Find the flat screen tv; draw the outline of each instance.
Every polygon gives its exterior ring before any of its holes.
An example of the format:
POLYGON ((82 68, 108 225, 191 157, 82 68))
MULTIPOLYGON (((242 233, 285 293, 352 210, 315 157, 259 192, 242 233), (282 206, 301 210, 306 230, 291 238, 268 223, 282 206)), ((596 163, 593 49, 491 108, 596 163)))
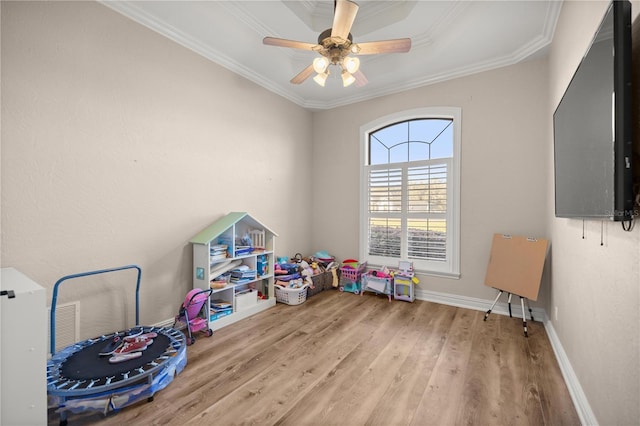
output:
POLYGON ((554 136, 555 217, 628 221, 633 218, 634 206, 632 160, 631 67, 631 5, 628 0, 612 2, 587 52, 580 63, 553 116, 554 136))

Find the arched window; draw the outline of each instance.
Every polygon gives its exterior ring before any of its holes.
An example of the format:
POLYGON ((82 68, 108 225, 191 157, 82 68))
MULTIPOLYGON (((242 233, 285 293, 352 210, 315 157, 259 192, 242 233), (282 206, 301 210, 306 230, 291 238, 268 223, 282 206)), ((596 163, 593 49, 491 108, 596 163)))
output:
POLYGON ((459 178, 460 174, 459 165, 461 113, 459 108, 442 107, 412 110, 381 118, 362 127, 362 153, 360 259, 368 261, 370 265, 395 267, 401 259, 413 262, 415 271, 454 277, 459 277, 459 178))

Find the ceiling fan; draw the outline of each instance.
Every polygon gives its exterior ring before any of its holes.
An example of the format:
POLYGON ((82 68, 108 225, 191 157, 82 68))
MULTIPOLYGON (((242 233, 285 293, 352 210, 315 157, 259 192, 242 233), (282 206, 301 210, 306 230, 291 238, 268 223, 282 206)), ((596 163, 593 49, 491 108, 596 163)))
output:
POLYGON ((324 31, 319 35, 317 44, 271 37, 265 37, 262 42, 267 45, 317 51, 321 56, 314 59, 312 64, 307 67, 290 80, 292 84, 301 84, 316 71, 314 81, 323 87, 329 74, 329 65, 335 65, 341 67, 341 75, 344 88, 355 82, 358 87, 363 86, 369 81, 359 69, 360 59, 352 55, 370 55, 374 54, 408 52, 411 47, 411 38, 406 38, 360 43, 354 43, 350 31, 356 16, 359 7, 355 2, 348 0, 334 0, 334 15, 332 27, 324 31))

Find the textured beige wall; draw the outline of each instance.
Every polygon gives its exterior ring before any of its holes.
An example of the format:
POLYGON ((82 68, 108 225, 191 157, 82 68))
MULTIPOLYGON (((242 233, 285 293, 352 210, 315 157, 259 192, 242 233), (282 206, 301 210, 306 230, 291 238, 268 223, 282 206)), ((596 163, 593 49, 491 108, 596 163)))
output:
MULTIPOLYGON (((311 194, 301 189, 311 186, 308 171, 311 166, 311 113, 252 83, 95 2, 2 2, 2 253, 2 266, 13 266, 49 289, 58 278, 68 274, 135 263, 142 267, 141 323, 150 324, 174 317, 191 283, 191 237, 229 211, 247 211, 281 235, 277 242, 278 255, 289 255, 310 250, 306 219, 311 215, 311 194)), ((89 291, 69 283, 61 286, 61 300, 81 299, 84 334, 92 334, 90 322, 122 321, 122 314, 105 312, 105 289, 89 291)), ((133 303, 133 298, 115 295, 115 304, 133 303)))
MULTIPOLYGON (((422 107, 443 106, 462 107, 461 174, 461 279, 454 279, 423 276, 419 285, 420 289, 483 299, 493 299, 496 291, 484 285, 484 281, 493 233, 504 233, 546 238, 547 182, 552 169, 547 159, 548 134, 546 59, 539 59, 511 66, 315 114, 314 119, 314 187, 330 190, 337 201, 317 204, 313 211, 314 234, 313 241, 317 248, 332 247, 339 258, 358 257, 359 173, 359 156, 360 126, 382 116, 400 111, 422 107)), ((537 305, 544 304, 546 285, 542 289, 537 305)))
MULTIPOLYGON (((604 223, 604 247, 600 247, 600 222, 587 222, 582 240, 582 222, 553 218, 552 142, 551 115, 604 12, 605 3, 565 1, 549 59, 537 60, 313 115, 96 3, 82 2, 2 2, 1 266, 14 266, 49 289, 62 275, 131 263, 142 265, 142 323, 152 323, 173 317, 191 282, 191 253, 188 241, 200 229, 229 211, 249 211, 279 233, 278 255, 327 249, 342 259, 358 254, 358 131, 362 124, 399 110, 438 105, 462 107, 462 279, 422 277, 423 289, 492 300, 494 292, 483 285, 492 232, 547 236, 552 242, 551 284, 546 276, 539 303, 550 313, 558 306, 558 320, 552 322, 600 424, 636 424, 639 417, 638 364, 640 228, 624 234, 618 224, 604 223)), ((103 290, 74 289, 67 299, 80 298, 90 309, 82 318, 90 322, 103 305, 131 303, 130 298, 103 290)), ((639 2, 634 0, 634 16, 638 16, 639 2)))
MULTIPOLYGON (((586 221, 583 240, 583 222, 579 220, 559 219, 554 217, 553 202, 553 177, 548 183, 548 217, 552 243, 552 278, 549 304, 547 308, 554 328, 570 361, 597 421, 600 425, 637 425, 640 418, 640 357, 638 328, 640 321, 640 227, 636 225, 633 232, 623 232, 619 223, 592 221, 586 221), (557 321, 552 314, 557 306, 558 312, 557 321), (602 234, 604 245, 600 245, 602 234)), ((549 56, 550 100, 548 115, 553 113, 606 10, 607 2, 568 1, 564 3, 549 56)), ((553 164, 552 128, 548 128, 548 138, 548 163, 553 164)), ((633 1, 633 14, 637 22, 640 2, 633 1)))

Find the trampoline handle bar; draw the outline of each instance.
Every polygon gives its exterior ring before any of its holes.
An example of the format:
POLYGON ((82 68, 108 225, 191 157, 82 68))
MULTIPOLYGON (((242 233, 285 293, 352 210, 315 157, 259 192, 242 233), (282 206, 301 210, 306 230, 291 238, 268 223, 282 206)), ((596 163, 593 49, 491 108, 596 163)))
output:
POLYGON ((64 276, 57 281, 54 286, 51 306, 50 319, 50 351, 51 355, 55 355, 55 315, 57 302, 58 288, 62 282, 72 279, 77 278, 130 269, 135 269, 138 271, 136 285, 135 316, 136 326, 139 325, 139 292, 141 277, 141 268, 136 265, 128 265, 124 266, 80 273, 64 276))

